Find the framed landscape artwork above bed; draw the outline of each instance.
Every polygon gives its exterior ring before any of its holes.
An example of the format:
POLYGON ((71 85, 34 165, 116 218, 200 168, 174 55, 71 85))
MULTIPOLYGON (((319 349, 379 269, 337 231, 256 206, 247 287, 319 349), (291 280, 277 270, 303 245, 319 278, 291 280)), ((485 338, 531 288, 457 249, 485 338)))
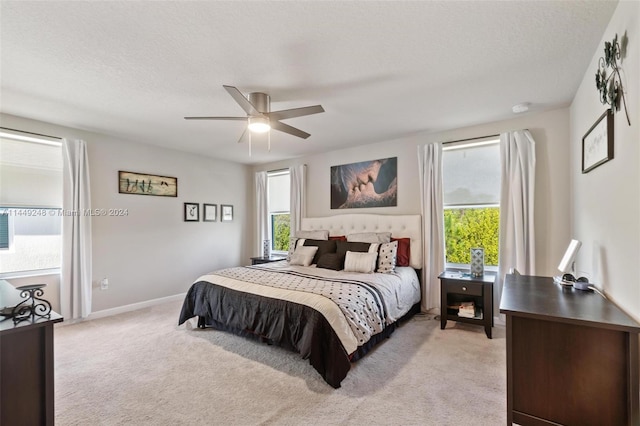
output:
POLYGON ((331 167, 331 209, 361 208, 397 206, 397 157, 388 158, 341 165, 331 167))
POLYGON ((177 178, 173 177, 145 174, 125 171, 118 171, 118 181, 119 193, 126 194, 146 195, 159 196, 177 197, 177 178))

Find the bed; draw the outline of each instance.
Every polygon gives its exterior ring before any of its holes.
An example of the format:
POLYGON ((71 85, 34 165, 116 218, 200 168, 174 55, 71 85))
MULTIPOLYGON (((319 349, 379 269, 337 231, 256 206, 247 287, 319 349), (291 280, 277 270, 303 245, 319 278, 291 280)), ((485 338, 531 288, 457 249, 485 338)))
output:
POLYGON ((199 328, 212 328, 262 340, 297 352, 313 366, 329 385, 338 388, 350 369, 351 363, 359 359, 384 338, 389 337, 401 321, 419 311, 420 294, 419 271, 422 266, 421 220, 419 215, 392 215, 346 214, 327 217, 302 219, 302 229, 308 233, 324 232, 328 239, 324 242, 307 237, 297 240, 290 260, 219 270, 199 277, 187 292, 179 318, 180 325, 197 315, 199 328), (395 252, 394 259, 400 262, 391 271, 370 273, 357 272, 363 260, 369 261, 376 252, 375 267, 382 271, 383 253, 401 246, 405 247, 401 253, 395 252), (394 241, 389 243, 347 242, 346 237, 355 240, 366 233, 368 237, 390 233, 394 241), (320 247, 313 251, 314 262, 308 266, 303 262, 296 265, 299 252, 310 252, 309 247, 320 247), (324 259, 342 259, 345 270, 326 267, 324 259), (333 247, 332 241, 336 242, 334 252, 321 252, 325 246, 333 247))

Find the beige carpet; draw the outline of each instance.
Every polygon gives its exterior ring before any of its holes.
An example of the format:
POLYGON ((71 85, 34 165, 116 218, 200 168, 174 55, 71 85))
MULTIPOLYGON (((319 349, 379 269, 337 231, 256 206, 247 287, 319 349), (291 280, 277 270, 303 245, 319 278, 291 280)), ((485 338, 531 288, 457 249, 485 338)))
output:
POLYGON ((363 359, 354 364, 339 390, 331 388, 308 363, 296 354, 282 349, 214 330, 199 330, 191 323, 178 327, 177 320, 181 303, 173 302, 116 316, 55 328, 55 398, 56 424, 61 425, 116 425, 120 424, 151 425, 349 424, 438 425, 501 425, 506 423, 506 363, 504 328, 494 328, 494 340, 487 339, 482 328, 449 322, 447 330, 440 330, 439 322, 428 316, 420 315, 406 323, 363 359))

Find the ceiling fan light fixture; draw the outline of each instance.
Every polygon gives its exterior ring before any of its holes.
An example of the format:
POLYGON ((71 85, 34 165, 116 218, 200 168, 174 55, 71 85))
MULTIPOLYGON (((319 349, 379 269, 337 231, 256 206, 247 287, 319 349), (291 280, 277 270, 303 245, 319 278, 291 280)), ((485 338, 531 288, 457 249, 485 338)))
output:
POLYGON ((258 133, 264 133, 269 131, 271 127, 269 123, 269 119, 265 117, 248 117, 248 129, 253 132, 258 133))

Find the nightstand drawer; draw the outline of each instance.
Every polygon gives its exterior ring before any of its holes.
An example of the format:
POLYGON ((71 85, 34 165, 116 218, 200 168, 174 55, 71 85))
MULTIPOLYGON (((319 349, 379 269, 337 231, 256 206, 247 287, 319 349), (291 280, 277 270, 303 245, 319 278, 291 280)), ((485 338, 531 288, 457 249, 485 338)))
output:
POLYGON ((483 288, 481 283, 476 283, 456 281, 447 280, 444 284, 448 293, 467 294, 473 296, 483 296, 483 288))

